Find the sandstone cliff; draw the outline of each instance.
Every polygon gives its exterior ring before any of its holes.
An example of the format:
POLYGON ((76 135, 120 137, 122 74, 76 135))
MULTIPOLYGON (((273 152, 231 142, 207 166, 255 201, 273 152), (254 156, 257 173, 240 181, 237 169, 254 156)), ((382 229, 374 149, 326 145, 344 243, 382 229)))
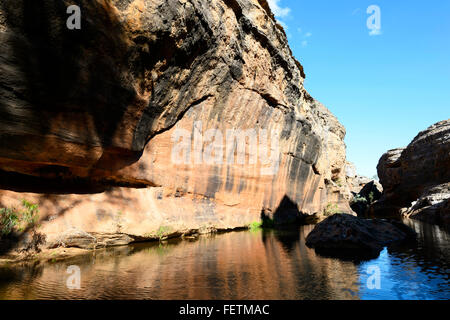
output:
MULTIPOLYGON (((167 234, 241 227, 260 219, 261 211, 273 216, 283 199, 288 199, 304 214, 321 213, 329 203, 338 203, 340 211, 349 212, 347 187, 337 181, 345 181, 345 129, 327 108, 312 98, 303 87, 305 75, 302 67, 292 54, 282 27, 277 23, 265 0, 108 0, 70 1, 52 0, 40 1, 6 0, 0 4, 0 157, 1 207, 14 206, 22 198, 39 204, 41 223, 40 232, 47 235, 48 243, 61 243, 85 235, 117 235, 106 237, 105 243, 126 243, 133 240, 155 237, 162 230, 167 234), (208 147, 207 141, 194 142, 195 136, 204 137, 209 128, 225 134, 229 130, 267 130, 268 136, 258 136, 259 141, 268 140, 269 161, 252 161, 255 151, 247 140, 244 161, 205 163, 204 159, 193 156, 183 162, 173 158, 174 138, 180 130, 192 133, 191 156, 208 147), (81 9, 81 30, 66 29, 67 5, 78 4, 81 9)), ((218 151, 224 144, 217 140, 213 147, 216 161, 226 157, 218 151)))
POLYGON ((419 133, 407 147, 390 150, 381 157, 377 169, 384 192, 382 198, 371 209, 374 214, 380 215, 401 213, 412 218, 450 226, 450 120, 445 120, 431 126, 427 129, 419 133))

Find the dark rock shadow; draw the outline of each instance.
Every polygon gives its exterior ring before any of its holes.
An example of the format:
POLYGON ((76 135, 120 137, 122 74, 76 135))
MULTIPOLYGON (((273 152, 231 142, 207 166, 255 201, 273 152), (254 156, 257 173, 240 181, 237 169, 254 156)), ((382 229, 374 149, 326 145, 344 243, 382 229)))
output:
POLYGON ((280 242, 284 250, 288 253, 292 252, 293 249, 300 240, 300 233, 299 226, 302 220, 302 216, 298 209, 297 205, 287 196, 284 196, 278 207, 273 214, 265 210, 261 210, 261 219, 263 231, 262 234, 263 243, 269 235, 274 236, 277 241, 280 242), (269 230, 274 229, 276 230, 269 230))
POLYGON ((261 212, 261 220, 263 224, 263 227, 273 227, 277 228, 295 225, 299 225, 302 220, 302 214, 298 209, 297 204, 290 199, 287 195, 285 195, 277 208, 273 213, 267 210, 263 209, 261 212))
POLYGON ((299 226, 291 226, 289 227, 285 227, 278 229, 274 231, 274 235, 276 239, 281 245, 284 250, 288 253, 292 253, 296 246, 299 244, 300 240, 300 233, 299 226))
MULTIPOLYGON (((62 113, 82 115, 87 113, 92 117, 99 142, 103 148, 111 147, 111 140, 128 107, 136 99, 136 93, 131 84, 131 79, 126 79, 128 49, 127 38, 122 26, 112 8, 95 1, 71 1, 82 8, 81 23, 83 27, 79 30, 70 30, 66 27, 67 7, 64 1, 57 0, 35 1, 23 0, 7 0, 0 3, 9 31, 5 33, 0 53, 8 62, 10 72, 5 72, 0 78, 2 85, 7 88, 9 83, 14 90, 5 90, 16 97, 1 100, 0 111, 2 125, 9 127, 9 132, 21 131, 18 126, 28 125, 32 131, 44 134, 50 132, 52 122, 57 121, 62 113), (17 101, 22 104, 20 124, 16 120, 17 111, 11 103, 17 101)), ((84 143, 96 145, 97 141, 88 141, 84 143)), ((91 135, 85 135, 88 140, 91 135)))
POLYGON ((383 193, 376 187, 375 181, 371 181, 362 188, 358 194, 353 193, 354 199, 358 200, 350 203, 350 206, 353 211, 357 213, 358 217, 369 217, 369 209, 372 204, 380 199, 383 193))
POLYGON ((45 178, 26 175, 13 172, 8 172, 0 170, 0 189, 4 190, 8 190, 16 192, 23 192, 47 194, 87 194, 100 193, 108 190, 112 187, 88 179, 74 178, 70 179, 56 178, 45 178))

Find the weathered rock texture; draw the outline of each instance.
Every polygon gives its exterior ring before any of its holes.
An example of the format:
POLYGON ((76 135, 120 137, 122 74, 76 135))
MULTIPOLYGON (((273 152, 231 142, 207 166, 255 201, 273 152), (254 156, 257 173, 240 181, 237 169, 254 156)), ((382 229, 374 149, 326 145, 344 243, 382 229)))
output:
POLYGON ((450 192, 449 188, 450 176, 450 119, 435 124, 418 134, 406 148, 390 150, 381 157, 377 169, 384 192, 382 198, 372 206, 371 210, 375 215, 396 214, 402 213, 413 218, 439 224, 450 225, 450 215, 449 204, 450 192))
MULTIPOLYGON (((265 0, 111 0, 67 1, 55 0, 37 1, 7 0, 0 3, 0 163, 2 188, 10 190, 0 193, 1 206, 13 205, 20 197, 38 203, 42 220, 41 229, 52 243, 69 230, 91 233, 126 234, 136 237, 151 237, 161 228, 172 231, 239 227, 259 219, 262 210, 273 213, 286 196, 305 214, 321 212, 328 203, 339 203, 340 210, 350 212, 346 187, 335 182, 345 180, 345 129, 324 106, 308 95, 303 86, 305 76, 302 66, 293 57, 283 29, 275 20, 265 0), (174 143, 173 136, 177 129, 203 133, 210 129, 218 129, 225 134, 227 129, 266 129, 275 132, 279 146, 279 169, 274 176, 263 174, 267 164, 206 164, 193 161, 180 165, 171 160, 174 143), (78 3, 82 12, 81 30, 67 30, 66 7, 78 3)), ((204 149, 208 142, 191 147, 204 149)), ((246 148, 246 160, 254 154, 246 148)), ((268 150, 276 150, 272 141, 268 150)))
POLYGON ((389 246, 399 242, 414 240, 416 236, 416 232, 401 222, 392 221, 390 222, 377 219, 363 219, 345 214, 336 214, 317 224, 308 235, 306 239, 306 245, 315 249, 318 253, 330 256, 355 259, 364 258, 375 258, 385 246, 389 246))
POLYGON ((346 178, 346 183, 348 186, 353 195, 357 194, 363 189, 365 185, 373 181, 374 181, 375 185, 381 189, 382 189, 381 185, 376 181, 370 178, 356 174, 358 173, 354 164, 350 162, 346 162, 345 168, 346 178))

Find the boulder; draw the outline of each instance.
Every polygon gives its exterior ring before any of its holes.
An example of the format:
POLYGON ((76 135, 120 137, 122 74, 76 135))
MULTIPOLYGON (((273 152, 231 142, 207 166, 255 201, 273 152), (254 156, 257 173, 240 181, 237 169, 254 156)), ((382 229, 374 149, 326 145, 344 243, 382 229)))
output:
POLYGON ((382 156, 377 167, 379 178, 384 190, 382 197, 378 202, 374 203, 370 210, 375 215, 398 215, 402 213, 412 218, 445 225, 449 225, 448 196, 448 184, 450 180, 450 119, 436 123, 418 134, 406 148, 392 149, 382 156))
POLYGON ((429 223, 442 225, 450 227, 450 183, 446 183, 431 187, 424 192, 417 201, 412 202, 411 207, 402 209, 401 212, 403 216, 423 221, 429 223))
POLYGON ((354 259, 365 259, 376 258, 383 248, 399 242, 413 240, 416 236, 415 231, 400 222, 394 221, 387 221, 376 219, 364 219, 346 214, 335 214, 316 225, 306 238, 306 245, 311 248, 315 249, 317 253, 329 256, 354 259))
POLYGON ((49 248, 64 247, 72 247, 86 249, 95 249, 107 247, 119 246, 129 244, 135 240, 127 235, 118 233, 112 234, 103 233, 101 234, 91 233, 87 233, 81 230, 74 229, 70 229, 59 235, 57 240, 47 244, 49 248))
POLYGON ((368 183, 366 183, 362 189, 356 194, 354 196, 350 203, 352 210, 357 213, 358 216, 365 216, 368 214, 368 210, 371 204, 380 199, 382 195, 382 187, 377 181, 373 180, 368 183))

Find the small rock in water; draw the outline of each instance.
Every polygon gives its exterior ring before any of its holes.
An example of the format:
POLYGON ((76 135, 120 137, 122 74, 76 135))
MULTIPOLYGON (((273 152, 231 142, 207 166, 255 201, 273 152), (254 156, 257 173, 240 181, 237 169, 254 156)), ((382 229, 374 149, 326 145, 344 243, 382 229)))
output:
POLYGON ((367 259, 376 258, 384 247, 394 243, 409 240, 413 240, 417 237, 415 231, 400 222, 394 221, 387 221, 376 219, 364 219, 346 214, 335 214, 316 225, 306 238, 306 245, 315 249, 318 254, 347 259, 367 259))

